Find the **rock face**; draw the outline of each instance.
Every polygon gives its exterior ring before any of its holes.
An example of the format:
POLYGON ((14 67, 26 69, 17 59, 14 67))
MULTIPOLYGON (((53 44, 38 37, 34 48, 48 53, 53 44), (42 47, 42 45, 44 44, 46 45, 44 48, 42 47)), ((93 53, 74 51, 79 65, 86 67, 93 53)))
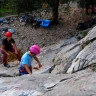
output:
POLYGON ((96 51, 95 53, 96 48, 96 44, 95 39, 96 41, 96 35, 94 34, 96 34, 95 30, 96 32, 96 27, 93 28, 93 29, 88 32, 87 36, 86 36, 82 39, 79 41, 74 43, 74 41, 72 44, 68 43, 71 41, 72 42, 71 38, 69 42, 68 41, 67 39, 66 41, 65 39, 65 43, 61 44, 64 45, 60 48, 62 48, 60 52, 55 56, 55 63, 54 61, 55 66, 54 71, 53 69, 52 73, 72 73, 80 70, 83 69, 88 66, 92 64, 95 64, 96 62, 96 51), (67 41, 67 44, 66 42, 67 41))
POLYGON ((86 71, 82 71, 76 74, 75 73, 70 75, 71 74, 60 74, 62 75, 58 74, 57 75, 55 74, 39 74, 35 73, 31 75, 27 75, 19 77, 12 77, 0 78, 0 96, 8 96, 6 95, 11 96, 55 96, 53 95, 60 96, 91 96, 91 95, 95 96, 96 94, 96 86, 94 85, 96 81, 96 73, 94 73, 86 71))
MULTIPOLYGON (((31 75, 17 76, 18 74, 18 66, 16 61, 14 62, 9 62, 9 64, 13 67, 7 68, 3 67, 2 63, 0 66, 0 96, 7 96, 5 95, 12 96, 56 96, 88 96, 90 95, 95 96, 96 94, 96 85, 95 87, 96 79, 96 73, 88 69, 80 71, 82 69, 96 62, 95 57, 96 59, 95 50, 96 46, 95 41, 95 33, 96 27, 93 28, 93 29, 88 32, 87 36, 82 39, 79 41, 74 37, 73 37, 69 39, 65 39, 65 40, 51 46, 49 46, 41 48, 41 52, 38 56, 43 66, 38 70, 34 70, 33 68, 33 74, 31 75), (50 74, 49 72, 50 68, 54 65, 55 66, 51 72, 50 74), (62 73, 73 73, 74 71, 74 74, 59 74, 62 73)), ((37 62, 33 61, 33 67, 36 66, 37 62)))
POLYGON ((90 31, 89 31, 87 36, 80 41, 81 45, 83 41, 83 45, 85 43, 86 44, 84 48, 83 48, 72 62, 72 64, 70 68, 68 69, 67 73, 72 73, 82 69, 88 66, 88 65, 95 64, 96 64, 96 44, 95 39, 96 41, 96 35, 94 34, 96 34, 95 30, 96 32, 96 27, 95 27, 90 31))

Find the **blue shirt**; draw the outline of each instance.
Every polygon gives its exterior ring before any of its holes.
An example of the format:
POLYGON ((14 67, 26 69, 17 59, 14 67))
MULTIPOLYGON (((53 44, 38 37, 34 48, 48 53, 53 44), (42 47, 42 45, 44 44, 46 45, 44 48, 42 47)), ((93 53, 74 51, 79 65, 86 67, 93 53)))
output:
POLYGON ((27 51, 22 57, 21 60, 20 64, 24 67, 25 64, 26 66, 26 64, 30 67, 32 63, 34 57, 29 55, 27 51))

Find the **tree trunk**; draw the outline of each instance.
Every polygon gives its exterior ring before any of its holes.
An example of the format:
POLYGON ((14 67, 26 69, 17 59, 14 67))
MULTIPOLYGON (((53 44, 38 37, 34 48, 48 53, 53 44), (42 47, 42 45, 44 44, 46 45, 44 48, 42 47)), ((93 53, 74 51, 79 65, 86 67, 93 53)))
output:
POLYGON ((52 5, 52 22, 51 23, 53 24, 57 24, 58 22, 58 10, 59 4, 59 0, 55 0, 54 5, 53 7, 52 5))
POLYGON ((88 15, 89 14, 88 9, 90 9, 86 7, 86 14, 88 15))

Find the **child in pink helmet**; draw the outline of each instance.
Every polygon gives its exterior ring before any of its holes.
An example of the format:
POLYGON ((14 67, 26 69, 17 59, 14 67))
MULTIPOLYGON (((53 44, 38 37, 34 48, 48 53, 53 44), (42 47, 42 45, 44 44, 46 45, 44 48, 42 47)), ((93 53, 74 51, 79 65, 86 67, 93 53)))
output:
POLYGON ((42 65, 36 55, 40 53, 40 47, 38 45, 35 45, 31 46, 29 51, 27 52, 22 56, 19 68, 19 74, 21 75, 28 74, 32 74, 32 60, 35 59, 37 61, 39 68, 43 66, 42 65))

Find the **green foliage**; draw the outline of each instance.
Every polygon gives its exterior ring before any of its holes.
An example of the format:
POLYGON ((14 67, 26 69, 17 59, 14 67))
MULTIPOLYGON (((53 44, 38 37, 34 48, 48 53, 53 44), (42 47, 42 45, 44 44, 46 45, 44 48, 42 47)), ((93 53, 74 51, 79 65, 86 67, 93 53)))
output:
POLYGON ((78 36, 77 37, 78 40, 80 40, 86 36, 88 32, 88 30, 83 30, 85 31, 80 31, 78 36))
POLYGON ((1 15, 3 13, 13 12, 11 11, 13 10, 7 9, 3 9, 5 8, 1 9, 0 10, 1 15))
POLYGON ((17 9, 18 13, 23 12, 33 12, 31 11, 36 10, 40 8, 41 8, 42 4, 41 5, 41 0, 37 1, 38 0, 17 0, 17 9))
POLYGON ((52 60, 53 64, 55 62, 55 58, 53 58, 52 60))
POLYGON ((82 31, 83 38, 87 35, 88 31, 86 30, 84 31, 82 31))
POLYGON ((0 5, 1 5, 0 12, 1 13, 0 16, 3 16, 16 13, 16 0, 5 0, 1 2, 0 5))
POLYGON ((96 72, 96 64, 92 64, 91 66, 90 64, 90 69, 94 72, 96 72))
POLYGON ((80 59, 78 58, 74 61, 76 62, 80 59))

